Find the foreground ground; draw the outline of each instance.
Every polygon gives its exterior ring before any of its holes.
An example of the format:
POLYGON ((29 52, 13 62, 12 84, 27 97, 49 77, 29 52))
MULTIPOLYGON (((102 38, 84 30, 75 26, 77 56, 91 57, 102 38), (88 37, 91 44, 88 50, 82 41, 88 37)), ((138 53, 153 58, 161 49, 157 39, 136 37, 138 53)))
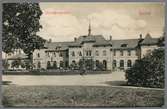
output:
POLYGON ((114 72, 109 74, 102 74, 84 75, 85 76, 78 75, 60 75, 62 76, 55 75, 43 76, 45 75, 40 76, 30 75, 7 75, 3 76, 3 105, 6 107, 42 107, 77 106, 104 106, 119 107, 150 106, 162 106, 164 101, 164 90, 162 89, 138 88, 130 86, 126 86, 125 75, 124 77, 124 72, 114 72))
POLYGON ((13 106, 16 107, 24 106, 23 107, 49 107, 68 106, 106 106, 117 107, 121 107, 148 106, 162 106, 164 101, 163 97, 165 92, 161 89, 156 89, 128 88, 104 86, 17 86, 14 85, 10 86, 4 86, 3 92, 4 91, 3 105, 7 107, 13 106))

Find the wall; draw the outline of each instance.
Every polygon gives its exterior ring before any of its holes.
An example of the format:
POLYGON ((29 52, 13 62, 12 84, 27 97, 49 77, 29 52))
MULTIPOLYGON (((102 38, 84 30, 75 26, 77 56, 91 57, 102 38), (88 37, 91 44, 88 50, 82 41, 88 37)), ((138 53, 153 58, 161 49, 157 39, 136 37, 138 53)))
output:
POLYGON ((132 64, 133 65, 138 58, 138 56, 136 54, 136 50, 135 49, 129 50, 131 51, 131 55, 129 57, 128 52, 128 50, 126 49, 124 50, 123 51, 123 56, 121 56, 120 50, 116 50, 116 54, 114 57, 114 52, 112 53, 113 57, 113 60, 116 60, 117 64, 115 65, 117 65, 116 69, 118 69, 120 66, 120 60, 124 60, 124 69, 127 69, 128 68, 127 63, 128 60, 131 60, 132 64))

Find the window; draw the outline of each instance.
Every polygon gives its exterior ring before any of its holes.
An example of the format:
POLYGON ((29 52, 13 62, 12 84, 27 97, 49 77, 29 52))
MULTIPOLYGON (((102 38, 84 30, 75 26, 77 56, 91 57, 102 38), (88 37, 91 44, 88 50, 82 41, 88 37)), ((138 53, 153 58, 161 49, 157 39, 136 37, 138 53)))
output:
POLYGON ((117 63, 116 60, 113 60, 113 68, 117 67, 117 63))
POLYGON ((99 56, 99 53, 96 49, 95 55, 96 53, 96 56, 99 56))
POLYGON ((132 64, 131 60, 128 60, 127 63, 127 67, 131 67, 132 65, 132 64))
POLYGON ((91 50, 87 50, 89 51, 86 51, 86 56, 91 56, 91 50))
POLYGON ((41 62, 38 62, 37 68, 38 67, 40 70, 41 66, 41 62))
POLYGON ((120 53, 121 56, 123 56, 123 50, 121 50, 120 53))
POLYGON ((98 66, 100 62, 98 61, 100 60, 96 60, 96 68, 98 66))
POLYGON ((53 63, 53 68, 56 69, 57 67, 57 62, 55 60, 53 63))
POLYGON ((120 68, 124 68, 124 60, 120 60, 120 68))
POLYGON ((66 57, 70 56, 69 55, 67 51, 66 53, 66 57))
POLYGON ((114 50, 113 54, 114 52, 114 56, 116 56, 116 50, 114 50))
POLYGON ((59 55, 61 57, 64 55, 60 52, 59 55))
POLYGON ((121 47, 127 47, 127 44, 122 44, 121 47))
POLYGON ((78 56, 82 56, 82 54, 80 50, 78 54, 80 55, 78 56))
POLYGON ((60 67, 63 67, 64 66, 64 62, 62 61, 60 61, 60 67))
POLYGON ((52 69, 51 64, 49 60, 47 63, 47 69, 51 69, 51 67, 52 69))
POLYGON ((128 50, 128 56, 131 56, 131 52, 132 51, 128 50))
POLYGON ((68 65, 68 61, 65 61, 65 67, 66 67, 70 66, 68 65))
POLYGON ((40 54, 38 52, 37 55, 38 59, 40 56, 40 54))
POLYGON ((105 60, 103 60, 104 69, 106 70, 107 68, 107 61, 105 60))
POLYGON ((71 54, 73 56, 75 56, 75 52, 73 50, 71 54))
POLYGON ((106 50, 103 51, 103 56, 106 56, 106 50))
POLYGON ((51 57, 51 62, 53 62, 53 57, 51 57))
POLYGON ((56 52, 54 52, 54 56, 56 57, 56 52))
POLYGON ((47 56, 50 57, 49 51, 48 53, 47 51, 47 56))
POLYGON ((135 50, 135 55, 138 56, 138 50, 135 50))

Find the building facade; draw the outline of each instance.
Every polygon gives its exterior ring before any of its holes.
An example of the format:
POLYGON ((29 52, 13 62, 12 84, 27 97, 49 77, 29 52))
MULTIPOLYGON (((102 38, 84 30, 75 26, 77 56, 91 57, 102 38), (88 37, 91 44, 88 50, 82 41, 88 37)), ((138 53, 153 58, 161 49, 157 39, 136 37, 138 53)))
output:
POLYGON ((152 38, 150 34, 147 34, 143 39, 141 35, 138 39, 128 39, 114 40, 110 35, 109 40, 107 40, 101 35, 92 35, 89 30, 88 35, 77 37, 79 38, 74 38, 74 41, 70 42, 47 42, 44 49, 36 50, 34 51, 33 56, 33 62, 35 66, 34 69, 46 69, 50 68, 57 69, 70 69, 68 68, 77 69, 98 70, 113 70, 126 69, 132 67, 133 64, 138 60, 142 58, 155 49, 157 49, 163 46, 159 46, 159 43, 161 38, 152 38))

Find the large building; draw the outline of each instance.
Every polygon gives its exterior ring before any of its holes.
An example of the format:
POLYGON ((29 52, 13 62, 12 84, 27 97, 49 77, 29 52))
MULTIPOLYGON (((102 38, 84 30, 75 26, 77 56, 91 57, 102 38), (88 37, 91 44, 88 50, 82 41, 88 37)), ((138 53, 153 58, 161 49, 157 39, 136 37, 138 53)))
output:
POLYGON ((164 41, 164 37, 156 38, 152 38, 150 34, 148 34, 144 37, 141 36, 143 35, 139 35, 139 38, 135 39, 126 39, 116 40, 112 39, 112 36, 109 36, 109 39, 107 40, 101 35, 92 35, 91 32, 91 28, 89 25, 88 34, 88 35, 77 37, 79 38, 74 38, 74 41, 68 42, 52 42, 50 41, 46 43, 44 49, 36 50, 33 53, 33 57, 34 69, 51 69, 49 68, 57 69, 61 69, 70 68, 77 69, 79 68, 91 70, 96 70, 100 69, 105 70, 112 70, 125 69, 129 68, 138 60, 142 58, 153 50, 164 46, 163 44, 159 44, 164 41))

